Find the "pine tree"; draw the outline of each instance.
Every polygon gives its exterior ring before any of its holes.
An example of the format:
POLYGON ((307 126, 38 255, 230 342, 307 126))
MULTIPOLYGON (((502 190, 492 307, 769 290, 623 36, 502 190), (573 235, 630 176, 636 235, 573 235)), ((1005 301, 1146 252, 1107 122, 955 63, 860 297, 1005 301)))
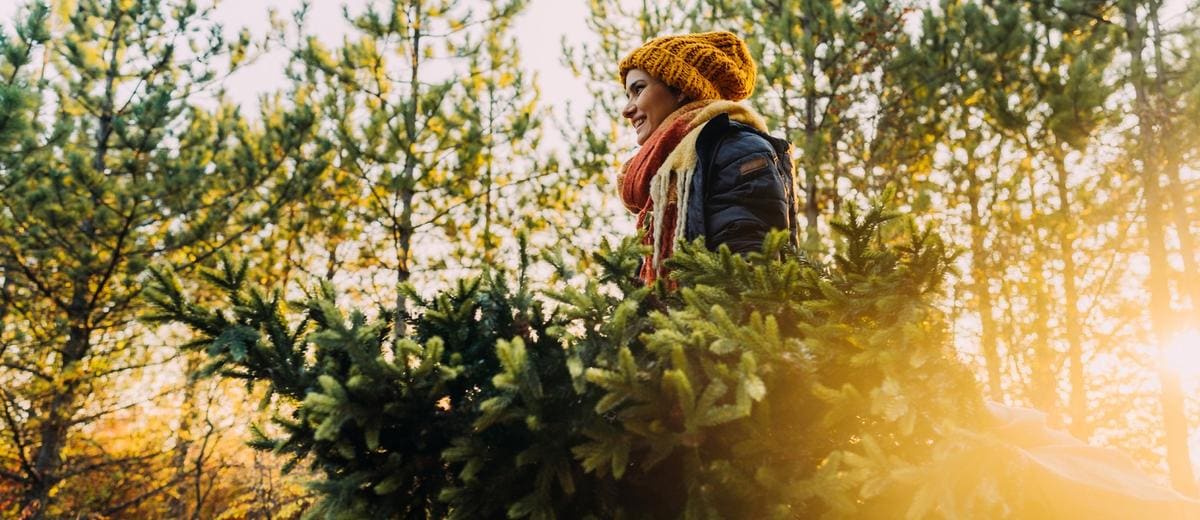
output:
MULTIPOLYGON (((1098 430, 1097 440, 1134 453, 1148 466, 1161 462, 1161 440, 1147 434, 1157 429, 1152 415, 1130 419, 1129 410, 1154 406, 1150 392, 1117 392, 1113 385, 1155 384, 1155 367, 1141 347, 1148 343, 1144 300, 1131 282, 1144 249, 1141 243, 1140 192, 1128 176, 1139 167, 1133 153, 1141 143, 1128 126, 1136 107, 1122 47, 1120 6, 1103 3, 944 2, 922 14, 922 28, 914 56, 917 71, 947 71, 946 75, 929 74, 936 97, 947 104, 926 116, 944 124, 934 169, 943 183, 937 194, 945 209, 939 212, 951 241, 972 244, 953 300, 970 304, 969 319, 959 320, 968 333, 957 342, 973 352, 975 331, 992 399, 1027 401, 1049 411, 1069 411, 1071 431, 1083 439, 1098 430), (1105 359, 1131 360, 1117 368, 1105 359), (1113 150, 1131 150, 1125 157, 1113 150)), ((1186 233, 1178 236, 1180 252, 1188 250, 1186 233)), ((1182 39, 1175 35, 1166 39, 1182 51, 1182 39)), ((1186 184, 1179 184, 1177 197, 1187 197, 1186 184)), ((1168 104, 1181 111, 1183 96, 1168 104)), ((1182 17, 1175 22, 1186 31, 1189 21, 1182 17)), ((1153 27, 1150 17, 1139 23, 1153 27)))
POLYGON ((522 70, 519 53, 510 44, 513 23, 528 3, 522 0, 500 0, 478 3, 442 0, 395 0, 368 4, 345 12, 346 37, 334 46, 306 33, 303 13, 296 21, 301 39, 291 50, 288 90, 298 93, 318 114, 321 138, 337 150, 332 174, 324 180, 321 193, 306 200, 301 213, 288 220, 295 229, 305 228, 305 243, 325 251, 324 259, 307 268, 310 273, 332 280, 351 282, 357 288, 350 296, 373 301, 393 300, 400 295, 394 288, 411 280, 420 287, 484 268, 497 259, 515 259, 519 235, 528 235, 530 248, 555 242, 578 212, 572 204, 578 195, 576 173, 560 167, 541 142, 542 126, 549 113, 541 107, 535 79, 522 70))
MULTIPOLYGON (((1155 105, 1161 84, 1152 83, 1145 60, 1147 24, 1139 19, 1138 8, 1146 4, 1148 17, 1157 18, 1160 4, 1156 2, 1141 2, 1130 0, 1120 4, 1130 59, 1130 81, 1134 90, 1134 112, 1138 121, 1135 146, 1132 154, 1138 165, 1135 171, 1141 181, 1144 203, 1140 213, 1144 220, 1147 257, 1150 267, 1146 282, 1149 295, 1149 310, 1151 337, 1160 345, 1166 345, 1170 338, 1172 316, 1169 265, 1167 259, 1165 203, 1161 177, 1167 153, 1158 146, 1160 111, 1155 105)), ((1165 431, 1165 441, 1172 484, 1180 491, 1195 496, 1198 492, 1188 448, 1188 427, 1183 393, 1178 374, 1163 365, 1158 368, 1162 387, 1160 404, 1165 431)), ((1184 228, 1181 233, 1190 234, 1190 230, 1184 228)))
MULTIPOLYGON (((627 210, 619 199, 619 187, 614 184, 623 162, 633 155, 634 133, 620 115, 627 101, 613 66, 638 45, 656 36, 691 31, 714 30, 702 22, 712 16, 697 15, 697 3, 691 2, 667 6, 660 2, 637 5, 609 0, 588 2, 590 16, 586 22, 596 38, 573 45, 564 38, 563 61, 576 76, 585 80, 590 101, 584 108, 581 120, 571 122, 561 133, 569 146, 571 165, 580 175, 590 199, 598 201, 595 211, 587 212, 581 223, 584 227, 628 233, 634 232, 627 210)), ((577 258, 580 264, 589 263, 596 241, 583 241, 578 248, 570 248, 562 254, 577 258)))
POLYGON ((1108 80, 1115 40, 1111 25, 1102 23, 1107 7, 1099 5, 1075 7, 957 2, 924 12, 924 30, 916 53, 928 56, 927 68, 946 72, 933 89, 950 103, 930 116, 944 122, 945 168, 952 186, 949 203, 965 198, 971 253, 970 285, 961 286, 974 302, 981 326, 980 337, 992 399, 1002 399, 1001 347, 1030 368, 1028 399, 1050 414, 1057 414, 1061 358, 1070 366, 1072 431, 1084 437, 1088 431, 1083 369, 1086 311, 1080 309, 1080 286, 1101 278, 1106 264, 1081 259, 1079 253, 1086 252, 1089 259, 1105 257, 1092 227, 1079 220, 1102 207, 1091 199, 1105 177, 1083 173, 1099 164, 1085 159, 1095 151, 1095 137, 1111 117, 1104 105, 1116 87, 1108 80), (1014 280, 1018 293, 1029 298, 1027 318, 1010 324, 994 310, 1017 304, 997 297, 988 278, 1003 278, 1005 266, 1021 265, 1026 281, 1014 280), (1030 350, 999 338, 1000 325, 1014 328, 1033 346, 1030 350), (1000 263, 996 256, 997 244, 1021 252, 1000 263), (1015 205, 1022 209, 1016 213, 1001 209, 1015 205))
MULTIPOLYGON (((245 40, 226 41, 220 28, 202 22, 208 11, 191 2, 55 2, 53 9, 37 1, 26 7, 15 38, 0 38, 0 105, 0 208, 0 267, 3 277, 2 396, 4 431, 0 475, 21 497, 5 513, 34 518, 67 514, 54 500, 61 486, 152 462, 160 455, 156 449, 134 453, 107 453, 98 442, 79 442, 84 427, 136 403, 111 391, 113 381, 160 363, 169 356, 145 346, 135 319, 142 311, 143 270, 151 262, 169 263, 184 273, 212 257, 213 253, 253 233, 293 196, 308 172, 323 168, 319 149, 304 148, 311 138, 311 112, 266 111, 261 125, 249 125, 236 109, 219 99, 212 110, 198 100, 212 100, 206 89, 218 74, 235 66, 245 40)), ((111 515, 172 485, 131 468, 134 490, 96 490, 96 509, 111 515), (114 503, 112 497, 128 491, 132 498, 114 503)))
MULTIPOLYGON (((933 129, 914 124, 914 114, 928 110, 928 104, 914 103, 927 94, 927 81, 909 81, 913 76, 893 73, 906 65, 900 50, 908 37, 904 30, 905 19, 914 10, 905 3, 872 0, 840 2, 803 0, 735 2, 706 0, 717 19, 732 19, 731 27, 745 38, 760 67, 760 92, 750 100, 767 116, 772 127, 796 146, 797 178, 804 196, 805 248, 814 253, 825 249, 820 237, 831 236, 820 222, 839 213, 843 199, 857 192, 869 197, 879 195, 888 184, 908 186, 929 172, 933 129)), ((899 195, 906 199, 920 190, 905 189, 899 195)))
MULTIPOLYGON (((199 336, 186 346, 209 353, 207 373, 263 384, 286 398, 272 428, 259 428, 255 446, 285 454, 319 471, 322 502, 309 514, 319 517, 385 516, 389 517, 516 518, 770 517, 871 515, 903 510, 916 519, 935 511, 951 516, 1020 511, 1028 505, 1003 448, 983 434, 963 435, 984 423, 985 414, 975 381, 948 345, 944 316, 933 305, 952 257, 933 233, 877 208, 834 225, 844 237, 831 265, 820 265, 787 249, 785 233, 771 235, 762 252, 743 257, 724 248, 712 253, 700 242, 683 246, 670 263, 681 290, 639 286, 632 275, 642 251, 634 238, 596 252, 588 284, 534 293, 521 270, 514 291, 501 273, 466 281, 426 301, 409 294, 421 307, 400 329, 391 324, 395 309, 345 313, 333 305, 334 289, 322 284, 304 302, 284 303, 278 290, 268 295, 248 285, 245 264, 228 260, 205 277, 227 294, 227 302, 218 309, 192 303, 170 271, 156 270, 152 298, 159 311, 147 319, 187 323, 199 336)), ((558 264, 560 278, 571 278, 570 266, 558 264)))

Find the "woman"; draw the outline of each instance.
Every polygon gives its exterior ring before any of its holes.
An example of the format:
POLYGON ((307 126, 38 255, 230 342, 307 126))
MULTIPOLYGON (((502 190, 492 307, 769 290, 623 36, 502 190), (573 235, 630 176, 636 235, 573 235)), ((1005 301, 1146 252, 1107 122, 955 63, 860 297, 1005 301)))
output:
POLYGON ((788 142, 768 135, 763 118, 748 107, 736 103, 752 94, 756 76, 755 65, 744 42, 729 31, 659 37, 648 42, 620 61, 620 73, 628 101, 622 113, 637 133, 638 153, 624 165, 619 181, 623 201, 629 210, 637 214, 638 229, 645 232, 644 243, 653 247, 638 274, 648 284, 664 275, 662 262, 671 256, 676 241, 690 241, 703 236, 711 249, 724 244, 736 253, 757 251, 769 229, 789 229, 794 234, 794 200, 788 142))

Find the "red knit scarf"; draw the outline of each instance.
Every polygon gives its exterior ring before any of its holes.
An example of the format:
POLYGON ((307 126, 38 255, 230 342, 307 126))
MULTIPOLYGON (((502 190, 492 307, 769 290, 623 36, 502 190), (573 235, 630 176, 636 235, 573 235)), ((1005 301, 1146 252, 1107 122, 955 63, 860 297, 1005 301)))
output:
MULTIPOLYGON (((708 120, 696 120, 696 116, 711 100, 691 102, 681 107, 666 118, 632 158, 624 165, 619 181, 622 199, 627 209, 637 214, 637 227, 643 234, 642 243, 654 247, 654 242, 650 216, 654 209, 650 194, 651 181, 666 159, 686 135, 708 120)), ((659 244, 659 258, 669 258, 673 250, 674 226, 663 226, 663 235, 659 244)), ((653 252, 644 259, 639 277, 648 284, 653 283, 661 274, 652 261, 653 252)), ((672 193, 667 206, 663 212, 663 221, 669 223, 675 222, 678 205, 677 194, 672 193)))

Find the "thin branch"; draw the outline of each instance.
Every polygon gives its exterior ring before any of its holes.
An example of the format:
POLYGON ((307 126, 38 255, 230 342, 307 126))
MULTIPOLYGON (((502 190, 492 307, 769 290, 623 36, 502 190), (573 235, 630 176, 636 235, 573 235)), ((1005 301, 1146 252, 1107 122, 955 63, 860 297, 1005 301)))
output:
MULTIPOLYGON (((486 190, 462 200, 443 209, 425 221, 413 226, 414 230, 422 228, 422 227, 435 224, 438 220, 459 208, 469 204, 486 195, 486 190)), ((492 187, 494 190, 499 191, 507 188, 534 181, 547 177, 555 175, 561 175, 563 172, 555 171, 549 171, 534 175, 505 184, 505 185, 492 187)))
POLYGON ((0 388, 0 393, 3 397, 3 412, 5 421, 10 425, 9 432, 14 442, 20 464, 26 475, 21 481, 26 482, 37 481, 39 477, 27 455, 27 448, 20 433, 20 422, 12 415, 11 407, 15 405, 15 400, 8 390, 0 388))

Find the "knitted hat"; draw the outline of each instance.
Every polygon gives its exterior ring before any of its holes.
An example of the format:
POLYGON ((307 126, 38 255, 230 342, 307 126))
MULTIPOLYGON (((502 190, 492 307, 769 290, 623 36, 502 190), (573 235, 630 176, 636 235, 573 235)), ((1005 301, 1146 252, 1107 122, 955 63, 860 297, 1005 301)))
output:
POLYGON ((737 101, 747 98, 753 91, 755 85, 756 67, 745 43, 731 32, 719 31, 661 37, 650 40, 622 60, 619 65, 621 80, 623 85, 628 71, 637 68, 673 87, 678 88, 693 100, 722 99, 737 101))

